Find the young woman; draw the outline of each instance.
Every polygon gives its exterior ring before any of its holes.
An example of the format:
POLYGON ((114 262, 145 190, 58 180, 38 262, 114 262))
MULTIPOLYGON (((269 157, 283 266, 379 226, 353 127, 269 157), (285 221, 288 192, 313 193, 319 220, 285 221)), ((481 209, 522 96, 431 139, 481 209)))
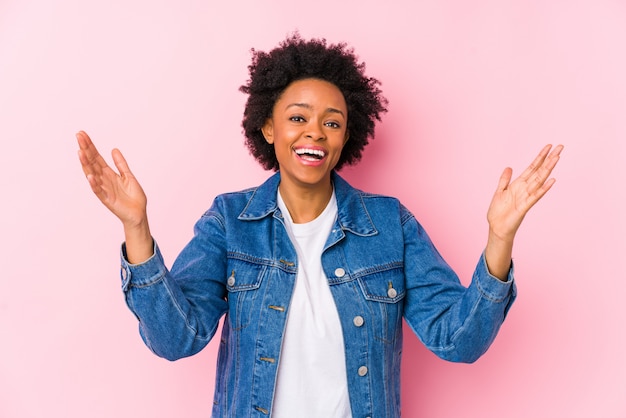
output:
POLYGON ((400 415, 400 367, 403 317, 423 343, 444 360, 474 362, 491 344, 515 297, 511 257, 514 236, 526 213, 555 183, 549 176, 563 147, 546 146, 521 176, 513 181, 511 169, 504 170, 488 211, 489 231, 486 247, 480 256, 469 288, 465 288, 434 247, 421 225, 397 199, 355 190, 336 173, 343 165, 357 163, 386 105, 376 79, 365 77, 364 66, 344 44, 329 45, 323 40, 305 40, 293 35, 269 53, 254 51, 249 82, 240 89, 249 95, 244 113, 243 126, 249 150, 266 169, 278 171, 259 187, 218 196, 196 225, 194 236, 168 271, 150 231, 146 211, 146 197, 119 150, 113 150, 112 156, 119 174, 109 167, 84 131, 77 134, 80 161, 94 194, 122 221, 126 240, 122 247, 122 280, 127 304, 139 320, 140 333, 147 346, 157 355, 173 360, 198 353, 212 339, 221 317, 225 315, 218 357, 213 416, 336 417, 395 417, 400 415))

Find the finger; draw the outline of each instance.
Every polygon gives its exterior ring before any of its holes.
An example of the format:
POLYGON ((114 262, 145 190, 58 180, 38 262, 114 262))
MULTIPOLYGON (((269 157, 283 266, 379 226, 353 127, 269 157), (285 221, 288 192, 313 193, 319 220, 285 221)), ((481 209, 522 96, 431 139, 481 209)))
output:
POLYGON ((506 167, 508 168, 505 168, 501 175, 499 179, 497 188, 497 192, 501 192, 507 189, 510 183, 512 176, 512 170, 510 167, 506 167))
POLYGON ((538 168, 542 165, 546 158, 552 146, 553 145, 549 144, 544 147, 531 163, 524 171, 520 176, 520 178, 526 181, 530 178, 533 173, 537 171, 538 168))
POLYGON ((109 171, 117 175, 106 163, 101 157, 95 160, 84 150, 80 149, 78 153, 79 160, 85 176, 91 175, 99 178, 100 177, 104 176, 106 171, 109 171), (102 159, 102 163, 98 160, 102 159))
MULTIPOLYGON (((107 179, 102 170, 98 170, 99 172, 94 174, 89 172, 88 173, 89 169, 84 169, 86 178, 90 187, 92 191, 101 202, 107 207, 109 207, 109 193, 107 190, 108 186, 110 186, 110 179, 107 179)), ((82 150, 79 150, 79 156, 82 160, 84 158, 82 150)), ((114 176, 118 176, 113 171, 109 169, 109 170, 114 176)))
POLYGON ((85 176, 93 176, 97 174, 95 173, 101 171, 100 165, 94 165, 92 161, 88 156, 85 150, 79 148, 78 153, 78 157, 81 164, 81 167, 85 176))
POLYGON ((560 154, 564 147, 561 145, 559 145, 547 156, 541 165, 534 174, 533 181, 533 186, 538 189, 542 187, 548 178, 558 162, 560 158, 560 154))
POLYGON ((116 148, 112 150, 112 155, 114 163, 119 172, 122 177, 131 176, 133 175, 128 165, 126 160, 120 150, 116 148))
POLYGON ((108 199, 108 195, 106 191, 103 186, 102 182, 100 178, 90 174, 86 176, 86 177, 91 188, 93 193, 97 196, 99 200, 106 204, 108 199))
POLYGON ((81 131, 76 134, 76 136, 79 146, 80 151, 82 151, 82 155, 84 156, 81 160, 81 164, 83 165, 83 169, 91 167, 92 171, 98 168, 103 168, 108 167, 108 165, 95 146, 88 135, 83 131, 81 131))
POLYGON ((92 143, 87 133, 81 130, 77 134, 76 132, 76 136, 79 146, 81 149, 86 148, 92 143))
POLYGON ((555 178, 548 178, 560 159, 560 155, 564 148, 564 145, 557 145, 546 159, 540 170, 541 174, 537 173, 535 180, 535 185, 536 189, 532 194, 532 206, 545 195, 552 187, 557 182, 555 178))
POLYGON ((81 131, 76 134, 77 142, 78 140, 79 149, 83 150, 88 155, 95 153, 95 154, 99 154, 95 146, 88 135, 83 131, 81 131))
POLYGON ((547 159, 550 160, 554 159, 554 162, 553 167, 557 163, 564 148, 564 146, 562 145, 557 145, 550 154, 547 159))
POLYGON ((555 183, 557 179, 551 178, 550 178, 541 185, 531 196, 529 207, 529 209, 543 197, 552 187, 555 183))

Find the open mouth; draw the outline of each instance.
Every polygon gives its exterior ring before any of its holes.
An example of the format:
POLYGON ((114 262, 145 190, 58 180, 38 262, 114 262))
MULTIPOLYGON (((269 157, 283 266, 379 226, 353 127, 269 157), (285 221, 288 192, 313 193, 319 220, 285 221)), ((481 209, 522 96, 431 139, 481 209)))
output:
POLYGON ((299 148, 294 150, 297 155, 302 159, 308 161, 317 161, 321 160, 326 156, 326 152, 321 149, 303 148, 299 148))

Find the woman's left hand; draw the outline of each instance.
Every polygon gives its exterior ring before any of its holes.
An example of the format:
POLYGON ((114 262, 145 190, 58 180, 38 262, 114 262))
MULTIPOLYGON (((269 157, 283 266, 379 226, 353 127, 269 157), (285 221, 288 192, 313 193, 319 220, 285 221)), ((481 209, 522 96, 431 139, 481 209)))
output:
POLYGON ((485 249, 485 258, 489 272, 494 276, 503 281, 507 280, 510 269, 514 237, 522 221, 532 206, 544 196, 555 182, 555 178, 548 178, 558 161, 564 146, 558 145, 550 152, 552 146, 547 144, 526 170, 517 178, 511 182, 512 174, 512 168, 506 168, 500 178, 497 189, 492 199, 487 215, 489 230, 487 245, 485 249))
POLYGON ((513 239, 522 221, 532 206, 536 203, 545 195, 555 182, 555 178, 548 178, 559 160, 560 153, 563 149, 563 145, 558 145, 551 151, 552 145, 546 145, 529 166, 518 178, 511 182, 512 174, 512 168, 506 168, 500 178, 497 189, 493 197, 487 214, 487 218, 491 232, 500 239, 507 241, 513 239))

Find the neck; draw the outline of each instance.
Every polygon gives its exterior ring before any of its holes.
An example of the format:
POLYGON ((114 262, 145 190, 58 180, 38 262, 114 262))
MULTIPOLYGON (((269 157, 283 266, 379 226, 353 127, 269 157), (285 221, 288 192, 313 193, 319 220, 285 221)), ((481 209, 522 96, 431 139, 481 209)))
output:
POLYGON ((294 223, 307 223, 317 218, 325 209, 332 196, 333 188, 330 180, 325 187, 307 188, 298 187, 281 182, 279 185, 279 190, 282 198, 294 223))

